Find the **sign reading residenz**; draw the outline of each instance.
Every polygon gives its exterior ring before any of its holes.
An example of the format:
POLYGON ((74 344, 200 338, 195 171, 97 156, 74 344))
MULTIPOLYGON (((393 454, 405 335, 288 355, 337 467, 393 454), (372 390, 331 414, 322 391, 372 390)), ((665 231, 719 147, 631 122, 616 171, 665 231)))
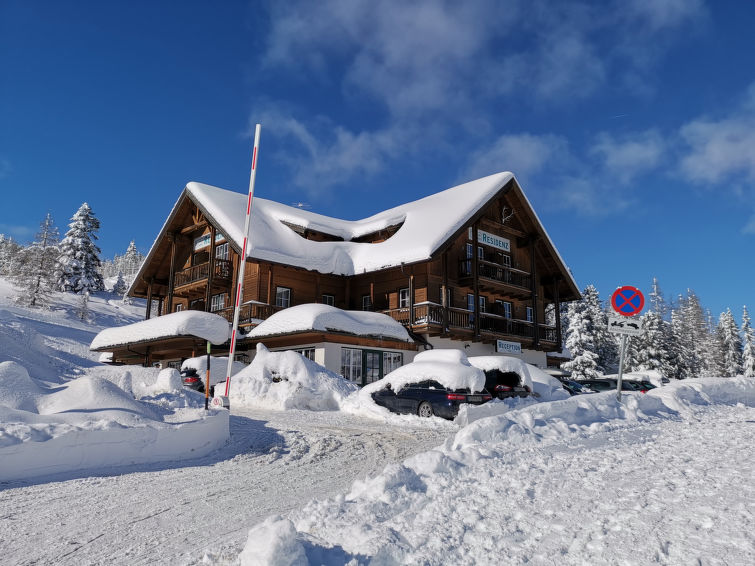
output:
POLYGON ((522 353, 521 344, 519 343, 500 340, 496 340, 496 351, 500 353, 509 354, 521 355, 522 353))
POLYGON ((501 237, 487 232, 482 230, 478 230, 478 242, 482 243, 507 252, 511 252, 510 244, 510 240, 501 237))

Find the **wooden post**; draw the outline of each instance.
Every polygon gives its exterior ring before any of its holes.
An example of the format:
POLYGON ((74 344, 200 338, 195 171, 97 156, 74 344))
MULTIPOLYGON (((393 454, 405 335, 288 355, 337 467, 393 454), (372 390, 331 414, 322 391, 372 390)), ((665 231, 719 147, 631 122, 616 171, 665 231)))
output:
POLYGON ((168 238, 171 243, 171 254, 170 265, 169 280, 166 315, 172 312, 173 304, 174 280, 176 253, 176 241, 177 237, 175 232, 168 233, 168 238))
MULTIPOLYGON (((415 320, 415 308, 414 285, 414 274, 412 273, 409 277, 409 299, 410 303, 409 306, 409 330, 413 329, 414 324, 415 320)), ((412 269, 413 272, 413 266, 412 269)))
POLYGON ((152 295, 154 277, 150 277, 148 285, 147 296, 147 304, 146 309, 145 320, 151 318, 152 300, 153 300, 152 295))
POLYGON ((209 264, 206 292, 205 293, 205 312, 211 312, 212 284, 213 284, 215 261, 215 244, 216 230, 214 225, 211 225, 210 234, 210 239, 209 264))
POLYGON ((273 270, 273 264, 270 264, 268 270, 267 294, 267 301, 270 306, 274 306, 274 300, 272 294, 273 270))
POLYGON ((443 279, 441 303, 443 307, 442 334, 445 335, 449 329, 449 309, 450 305, 448 303, 448 264, 447 251, 444 251, 442 258, 442 265, 443 279))
POLYGON ((557 276, 555 279, 554 297, 555 305, 555 313, 556 335, 557 344, 558 348, 558 352, 562 352, 562 337, 560 315, 560 303, 559 290, 560 282, 561 278, 557 276))
POLYGON ((474 312, 474 337, 476 338, 480 336, 480 322, 479 299, 479 274, 478 253, 477 249, 478 245, 478 228, 476 222, 473 227, 473 256, 472 260, 473 274, 473 283, 474 305, 473 314, 474 312))
POLYGON ((538 312, 538 292, 536 265, 536 258, 535 247, 538 239, 536 234, 530 235, 531 276, 532 305, 533 313, 533 347, 536 348, 539 346, 539 335, 538 312))

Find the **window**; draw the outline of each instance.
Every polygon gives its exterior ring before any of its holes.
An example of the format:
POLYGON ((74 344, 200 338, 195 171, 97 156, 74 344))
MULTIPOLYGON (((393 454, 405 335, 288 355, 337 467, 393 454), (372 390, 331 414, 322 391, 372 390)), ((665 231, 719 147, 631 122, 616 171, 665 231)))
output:
POLYGON ((292 350, 300 354, 304 357, 310 360, 315 361, 315 348, 306 348, 302 349, 298 349, 292 350))
POLYGON ((276 299, 275 306, 283 308, 288 308, 291 303, 291 289, 284 287, 276 287, 276 299))
POLYGON ((229 245, 226 241, 226 243, 216 246, 215 251, 215 259, 228 260, 229 258, 229 245))
POLYGON ((371 311, 372 309, 372 303, 370 295, 363 295, 362 298, 362 310, 365 311, 371 311))
POLYGON ((466 246, 466 258, 469 259, 473 258, 473 246, 471 243, 467 243, 466 246))
POLYGON ((335 298, 334 295, 328 294, 323 294, 322 297, 322 304, 325 304, 330 306, 334 306, 335 302, 335 298))
POLYGON ((482 296, 478 296, 479 302, 479 312, 481 313, 485 313, 486 311, 486 297, 482 296))
POLYGON ((381 365, 382 357, 381 352, 373 351, 363 351, 364 363, 364 383, 371 383, 380 379, 381 377, 381 365))
POLYGON ((189 309, 192 310, 198 310, 203 311, 205 308, 205 303, 203 299, 196 299, 191 301, 190 300, 189 309))
POLYGON ((403 288, 399 290, 399 299, 398 308, 409 308, 409 288, 403 288))
POLYGON ((178 312, 183 310, 184 306, 182 303, 177 303, 174 308, 174 312, 178 312))
POLYGON ((478 249, 478 259, 484 261, 485 259, 485 252, 483 247, 482 246, 478 246, 477 251, 478 249))
POLYGON ((501 264, 507 267, 512 267, 511 256, 502 254, 501 257, 501 264))
POLYGON ((211 309, 210 307, 211 313, 225 308, 226 297, 226 293, 219 293, 221 294, 212 295, 211 300, 211 309))
POLYGON ((341 373, 343 377, 349 380, 361 383, 362 379, 362 351, 358 349, 348 348, 342 348, 341 353, 341 373))
POLYGON ((451 308, 449 307, 453 307, 453 295, 452 288, 447 286, 446 291, 446 302, 445 306, 451 308))
POLYGON ((210 234, 205 234, 194 239, 194 251, 196 251, 209 246, 210 244, 210 234))
POLYGON ((471 240, 473 239, 473 229, 474 228, 470 227, 468 229, 468 239, 471 240))
POLYGON ((470 311, 474 311, 474 295, 472 294, 467 294, 467 310, 470 311))
POLYGON ((512 312, 512 303, 506 301, 496 300, 496 305, 497 303, 499 311, 498 313, 506 318, 511 318, 512 312))
POLYGON ((403 365, 403 354, 399 352, 383 352, 383 377, 403 365))
POLYGON ((529 322, 533 322, 534 318, 533 314, 534 314, 533 308, 531 307, 526 307, 526 320, 529 322))

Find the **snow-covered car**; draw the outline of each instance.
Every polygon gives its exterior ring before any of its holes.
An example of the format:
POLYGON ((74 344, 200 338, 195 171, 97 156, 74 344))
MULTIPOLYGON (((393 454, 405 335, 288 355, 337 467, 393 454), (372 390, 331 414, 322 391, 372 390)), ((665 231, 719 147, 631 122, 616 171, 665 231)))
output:
MULTIPOLYGON (((616 391, 618 380, 611 378, 598 378, 596 379, 580 380, 577 382, 581 385, 586 386, 597 392, 610 391, 616 391)), ((637 392, 642 390, 634 383, 628 380, 622 380, 622 386, 621 388, 623 392, 637 392)))
POLYGON ((484 390, 485 376, 482 370, 471 365, 463 351, 450 349, 432 349, 417 354, 412 362, 398 368, 381 379, 366 386, 363 390, 372 397, 375 403, 395 412, 413 414, 427 417, 435 415, 451 419, 455 417, 462 403, 481 404, 491 400, 491 394, 484 390))
POLYGON ((526 397, 533 394, 533 386, 528 371, 524 370, 525 365, 520 359, 505 356, 475 356, 469 358, 469 363, 483 371, 485 375, 485 389, 495 397, 502 399, 514 397, 526 397))
MULTIPOLYGON (((201 393, 205 393, 205 387, 207 364, 207 356, 198 356, 200 357, 188 358, 182 362, 180 373, 182 380, 183 386, 192 389, 201 393)), ((214 396, 214 389, 215 385, 226 380, 227 367, 228 361, 228 357, 210 357, 210 396, 214 396)), ((231 374, 235 374, 248 366, 246 364, 234 360, 231 374)))
POLYGON ((437 416, 448 419, 454 419, 458 413, 460 405, 464 403, 479 405, 491 400, 492 396, 486 391, 472 393, 467 389, 451 389, 436 381, 426 380, 421 382, 405 384, 399 391, 394 392, 389 382, 382 390, 372 393, 373 400, 379 405, 383 406, 396 413, 415 414, 421 417, 437 416))

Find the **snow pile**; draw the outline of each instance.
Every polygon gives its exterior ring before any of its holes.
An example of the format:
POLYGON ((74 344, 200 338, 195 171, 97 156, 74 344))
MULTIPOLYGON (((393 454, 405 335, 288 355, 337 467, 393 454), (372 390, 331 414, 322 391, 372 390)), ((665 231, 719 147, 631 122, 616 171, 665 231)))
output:
MULTIPOLYGON (((49 387, 31 377, 25 368, 15 362, 0 362, 0 480, 25 479, 59 473, 100 467, 164 461, 180 458, 190 454, 194 457, 205 455, 223 445, 229 437, 229 419, 227 411, 207 412, 185 397, 181 400, 160 398, 159 392, 175 390, 177 373, 174 369, 162 372, 152 390, 159 397, 136 400, 131 393, 103 378, 86 375, 60 386, 49 387)), ((127 377, 121 381, 131 389, 130 373, 127 377)))
MULTIPOLYGON (((210 384, 215 385, 226 380, 227 376, 228 362, 229 357, 219 357, 211 356, 210 363, 210 384)), ((195 370, 204 383, 207 367, 207 356, 198 356, 200 357, 189 358, 183 361, 181 367, 182 370, 191 369, 195 370)), ((247 367, 247 364, 234 360, 232 367, 231 376, 233 376, 247 367)))
POLYGON ((254 328, 247 336, 251 338, 255 338, 315 330, 320 331, 343 332, 349 334, 361 336, 380 336, 410 342, 411 340, 404 326, 385 314, 365 311, 347 311, 323 304, 304 304, 284 309, 274 314, 254 328))
POLYGON ((228 340, 230 335, 228 321, 224 318, 212 313, 188 310, 174 313, 115 328, 108 328, 99 332, 91 342, 90 349, 95 351, 170 337, 189 336, 199 337, 216 345, 222 344, 228 340))
POLYGON ((496 355, 498 356, 476 356, 469 358, 469 362, 474 366, 486 371, 496 369, 502 372, 512 372, 518 374, 522 380, 522 384, 528 386, 538 397, 542 401, 554 401, 568 398, 569 394, 564 390, 560 381, 533 365, 525 363, 522 359, 509 356, 496 355))
POLYGON ((287 409, 338 410, 344 399, 358 389, 357 385, 351 382, 293 351, 271 352, 259 342, 254 360, 248 367, 232 377, 229 395, 231 406, 243 406, 283 410, 287 409))
MULTIPOLYGON (((604 507, 597 522, 586 530, 586 541, 578 529, 573 540, 559 534, 567 528, 562 522, 578 516, 584 521, 602 499, 600 491, 580 500, 579 494, 558 492, 559 486, 573 478, 556 472, 553 486, 548 470, 571 456, 567 442, 595 439, 596 435, 630 431, 642 423, 695 422, 702 409, 723 404, 735 407, 755 407, 755 380, 743 378, 723 379, 711 378, 685 381, 641 395, 626 395, 624 405, 608 392, 549 403, 539 403, 499 416, 480 420, 463 429, 439 448, 407 459, 403 465, 391 464, 374 477, 354 482, 349 494, 324 501, 313 501, 284 519, 274 518, 251 530, 241 563, 252 556, 272 555, 275 549, 287 548, 300 557, 303 550, 309 563, 450 563, 551 562, 555 556, 570 564, 597 560, 608 547, 614 554, 602 558, 619 563, 639 551, 664 563, 670 557, 668 546, 651 545, 635 548, 636 531, 616 527, 631 538, 620 545, 601 540, 606 536, 619 537, 604 507), (490 500, 497 495, 517 501, 516 505, 496 505, 490 500), (548 507, 549 501, 566 497, 566 509, 548 507), (537 482, 527 476, 549 481, 543 494, 537 482), (602 538, 593 538, 601 520, 605 524, 602 538), (539 507, 540 518, 528 519, 533 506, 539 507), (542 452, 544 446, 560 447, 549 453, 542 452), (526 506, 530 510, 522 514, 518 509, 526 506)), ((630 492, 620 501, 607 504, 635 524, 644 524, 630 492)), ((672 519, 651 493, 642 504, 654 519, 654 530, 672 519)), ((689 560, 683 531, 661 535, 675 541, 672 550, 689 560)), ((604 469, 605 451, 598 451, 590 466, 600 466, 599 478, 616 470, 604 469)), ((667 454, 662 443, 656 444, 650 439, 640 444, 654 455, 667 454)), ((641 486, 616 484, 613 491, 630 488, 644 494, 651 485, 646 481, 641 486)), ((589 466, 569 471, 577 477, 594 472, 589 466)), ((586 447, 576 458, 581 462, 592 455, 586 447)), ((743 557, 740 536, 740 550, 730 548, 731 556, 743 557)), ((628 444, 636 455, 639 439, 628 444)), ((706 509, 707 501, 699 502, 693 510, 706 509)), ((621 459, 632 461, 631 454, 622 453, 621 459)), ((589 485, 577 480, 568 485, 589 485)), ((640 460, 653 466, 652 458, 640 460)), ((697 436, 689 444, 695 450, 697 436)), ((678 496, 672 505, 681 504, 678 496)))

